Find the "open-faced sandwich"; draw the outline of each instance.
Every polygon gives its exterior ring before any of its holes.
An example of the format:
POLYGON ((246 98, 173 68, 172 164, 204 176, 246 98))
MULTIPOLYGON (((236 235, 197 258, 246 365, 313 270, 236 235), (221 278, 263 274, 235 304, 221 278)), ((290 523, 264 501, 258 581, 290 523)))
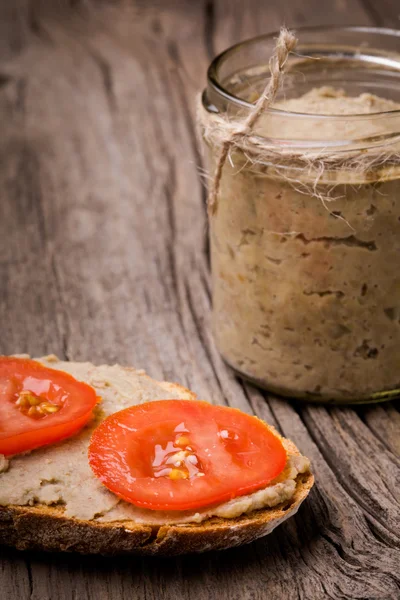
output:
POLYGON ((249 542, 268 533, 297 511, 314 483, 308 459, 300 454, 296 446, 265 423, 238 410, 197 400, 192 392, 176 384, 154 381, 142 371, 118 366, 95 366, 89 363, 61 362, 53 355, 36 360, 20 357, 0 357, 0 543, 17 547, 108 554, 122 553, 171 555, 225 548, 249 542))

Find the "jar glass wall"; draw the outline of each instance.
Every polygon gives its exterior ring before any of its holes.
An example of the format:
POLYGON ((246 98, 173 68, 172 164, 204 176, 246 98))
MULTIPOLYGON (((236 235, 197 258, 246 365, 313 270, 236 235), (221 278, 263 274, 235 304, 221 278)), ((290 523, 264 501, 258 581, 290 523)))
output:
MULTIPOLYGON (((290 59, 284 85, 273 107, 259 120, 254 131, 274 160, 255 160, 239 148, 232 149, 223 169, 216 213, 209 219, 213 286, 213 327, 217 345, 224 359, 242 375, 275 392, 288 396, 340 403, 378 401, 400 395, 400 163, 400 31, 348 27, 298 30, 299 46, 290 59), (319 161, 306 159, 317 155, 324 157, 319 161)), ((273 50, 275 36, 264 36, 234 47, 218 57, 209 68, 208 86, 202 97, 205 111, 235 118, 246 115, 268 79, 268 62, 273 50)), ((219 149, 207 142, 211 171, 215 165, 219 149)))

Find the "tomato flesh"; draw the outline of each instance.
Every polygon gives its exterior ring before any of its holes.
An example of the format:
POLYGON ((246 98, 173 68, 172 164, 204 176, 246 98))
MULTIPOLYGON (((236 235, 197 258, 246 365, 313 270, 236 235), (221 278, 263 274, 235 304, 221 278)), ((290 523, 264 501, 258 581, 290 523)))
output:
POLYGON ((235 497, 249 493, 266 486, 283 471, 287 460, 286 452, 279 438, 272 433, 263 422, 236 409, 212 405, 206 402, 186 400, 160 400, 131 407, 115 413, 104 420, 93 433, 89 449, 89 462, 94 473, 107 488, 126 501, 136 505, 154 510, 189 510, 227 501, 235 497))
POLYGON ((68 373, 46 367, 34 360, 9 357, 0 357, 0 454, 12 455, 27 451, 62 440, 74 434, 87 423, 98 400, 94 389, 84 383, 77 381, 68 373))

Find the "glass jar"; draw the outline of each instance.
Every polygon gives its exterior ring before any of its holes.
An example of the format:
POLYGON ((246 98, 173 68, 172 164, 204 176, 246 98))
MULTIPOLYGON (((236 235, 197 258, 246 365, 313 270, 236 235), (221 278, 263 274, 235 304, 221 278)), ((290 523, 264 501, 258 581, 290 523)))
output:
MULTIPOLYGON (((210 217, 210 240, 213 289, 213 329, 217 345, 225 361, 242 376, 275 393, 317 401, 341 403, 374 402, 400 395, 400 32, 376 28, 323 28, 298 29, 299 45, 288 61, 283 87, 274 104, 257 123, 252 134, 267 152, 255 156, 239 145, 232 147, 223 168, 216 213, 210 217)), ((256 38, 233 47, 216 58, 209 68, 207 88, 202 95, 202 110, 207 117, 227 117, 230 122, 245 118, 269 77, 268 65, 277 34, 256 38)), ((212 174, 221 147, 205 134, 212 174)))

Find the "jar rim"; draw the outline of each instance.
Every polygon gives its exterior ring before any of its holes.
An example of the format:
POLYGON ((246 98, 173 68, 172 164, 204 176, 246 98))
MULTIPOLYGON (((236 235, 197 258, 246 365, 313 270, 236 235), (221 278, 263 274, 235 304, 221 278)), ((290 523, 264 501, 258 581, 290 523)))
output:
MULTIPOLYGON (((220 68, 225 61, 242 49, 264 41, 271 42, 279 36, 279 30, 268 34, 264 34, 254 37, 248 39, 231 46, 216 56, 211 63, 207 72, 207 78, 208 84, 213 90, 218 95, 225 101, 242 109, 251 109, 254 105, 228 91, 220 82, 218 77, 220 68)), ((400 30, 388 28, 350 25, 346 26, 327 25, 323 26, 311 26, 296 28, 296 32, 300 39, 308 33, 328 32, 332 34, 336 32, 345 32, 357 34, 386 36, 393 39, 400 38, 400 30)), ((360 120, 365 119, 367 115, 364 113, 354 113, 345 115, 339 114, 304 113, 274 108, 269 108, 268 112, 274 114, 284 116, 288 118, 293 117, 301 117, 306 119, 331 120, 360 120)), ((400 109, 368 113, 368 119, 378 119, 384 117, 398 117, 400 114, 400 109)), ((400 77, 400 52, 396 61, 388 59, 388 63, 393 67, 395 64, 399 71, 399 79, 400 77)))

